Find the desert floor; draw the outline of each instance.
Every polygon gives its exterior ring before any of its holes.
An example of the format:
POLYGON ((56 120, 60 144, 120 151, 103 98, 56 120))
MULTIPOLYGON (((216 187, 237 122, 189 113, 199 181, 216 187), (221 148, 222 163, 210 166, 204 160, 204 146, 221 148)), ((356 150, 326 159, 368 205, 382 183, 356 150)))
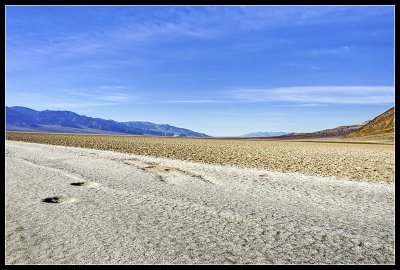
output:
MULTIPOLYGON (((394 213, 393 152, 382 146, 359 144, 344 148, 333 143, 319 144, 314 151, 298 143, 296 147, 289 146, 285 153, 282 146, 273 152, 275 158, 289 159, 290 169, 285 172, 282 166, 275 169, 244 168, 242 164, 214 165, 197 162, 145 156, 110 151, 22 142, 6 140, 6 264, 13 264, 246 264, 394 264, 394 213), (317 162, 318 158, 328 157, 334 164, 326 169, 332 176, 311 176, 301 167, 308 163, 324 171, 325 161, 317 162), (63 195, 68 200, 62 203, 46 203, 43 199, 63 195), (345 173, 332 173, 335 163, 338 171, 360 172, 351 182, 345 173), (294 165, 293 155, 300 155, 300 166, 294 165), (291 172, 297 167, 301 173, 291 172), (362 166, 368 167, 365 173, 362 166)), ((248 153, 263 153, 262 144, 252 149, 248 153)), ((240 152, 241 160, 251 160, 240 152)), ((168 148, 159 143, 159 151, 168 148)), ((267 164, 280 164, 278 160, 267 164)), ((318 174, 313 168, 310 174, 318 174)))
POLYGON ((209 164, 239 166, 245 168, 260 168, 284 172, 295 172, 318 176, 336 176, 357 181, 384 182, 394 182, 394 144, 355 142, 351 140, 317 140, 309 141, 295 140, 285 141, 281 140, 249 139, 217 139, 177 138, 133 136, 95 135, 57 134, 35 133, 20 133, 6 132, 6 138, 12 140, 58 145, 81 147, 103 150, 108 150, 133 154, 201 162, 209 164))

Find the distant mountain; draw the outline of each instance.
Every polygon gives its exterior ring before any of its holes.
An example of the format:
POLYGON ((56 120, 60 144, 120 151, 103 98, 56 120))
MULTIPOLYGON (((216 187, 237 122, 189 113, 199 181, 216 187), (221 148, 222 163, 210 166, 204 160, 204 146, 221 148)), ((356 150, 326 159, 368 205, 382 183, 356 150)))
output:
POLYGON ((239 137, 269 137, 280 136, 285 135, 291 133, 289 132, 255 132, 251 133, 245 134, 241 136, 239 137))
POLYGON ((369 122, 361 128, 351 133, 346 136, 348 138, 361 138, 368 137, 385 138, 393 140, 394 138, 394 121, 395 111, 394 106, 369 122))
POLYGON ((186 129, 163 124, 156 124, 148 122, 137 122, 133 121, 127 122, 119 122, 112 120, 107 120, 99 118, 94 118, 81 115, 68 111, 53 111, 49 110, 41 111, 37 111, 29 108, 16 106, 14 107, 6 107, 6 131, 13 131, 42 132, 70 133, 93 134, 124 134, 141 135, 164 136, 187 137, 211 137, 205 134, 196 132, 186 129))
POLYGON ((290 133, 285 135, 274 137, 272 138, 283 139, 297 139, 318 138, 336 138, 343 137, 361 128, 364 124, 368 122, 369 121, 363 122, 365 123, 355 125, 341 126, 335 128, 322 130, 320 131, 305 133, 290 133))

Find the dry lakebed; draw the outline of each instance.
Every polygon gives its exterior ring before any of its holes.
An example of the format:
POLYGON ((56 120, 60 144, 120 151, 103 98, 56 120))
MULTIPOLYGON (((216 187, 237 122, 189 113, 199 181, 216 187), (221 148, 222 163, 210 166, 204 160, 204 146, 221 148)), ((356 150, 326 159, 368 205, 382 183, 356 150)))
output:
POLYGON ((30 134, 7 133, 6 148, 6 264, 394 264, 394 145, 358 143, 295 142, 252 140, 233 140, 83 135, 30 134))

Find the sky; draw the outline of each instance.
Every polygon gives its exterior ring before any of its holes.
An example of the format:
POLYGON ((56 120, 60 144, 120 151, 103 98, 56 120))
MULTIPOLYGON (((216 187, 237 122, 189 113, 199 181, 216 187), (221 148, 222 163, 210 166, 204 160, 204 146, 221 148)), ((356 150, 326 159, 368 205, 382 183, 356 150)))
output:
POLYGON ((213 136, 238 136, 249 132, 268 131, 306 132, 360 123, 373 118, 394 105, 394 6, 6 6, 6 106, 26 106, 36 110, 67 110, 88 116, 121 121, 145 121, 182 127, 213 136))

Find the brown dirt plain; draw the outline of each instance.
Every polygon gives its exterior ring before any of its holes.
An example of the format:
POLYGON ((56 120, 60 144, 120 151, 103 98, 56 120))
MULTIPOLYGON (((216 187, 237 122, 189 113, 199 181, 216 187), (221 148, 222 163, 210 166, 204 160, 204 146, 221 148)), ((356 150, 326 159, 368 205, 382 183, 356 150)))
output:
POLYGON ((223 165, 230 165, 249 168, 260 168, 283 172, 294 172, 311 175, 324 176, 333 176, 357 181, 378 182, 385 182, 389 183, 394 181, 394 144, 352 142, 344 140, 326 141, 300 141, 232 139, 207 139, 131 136, 58 134, 32 133, 6 132, 6 140, 12 140, 57 145, 88 148, 114 151, 133 154, 193 161, 223 165))

